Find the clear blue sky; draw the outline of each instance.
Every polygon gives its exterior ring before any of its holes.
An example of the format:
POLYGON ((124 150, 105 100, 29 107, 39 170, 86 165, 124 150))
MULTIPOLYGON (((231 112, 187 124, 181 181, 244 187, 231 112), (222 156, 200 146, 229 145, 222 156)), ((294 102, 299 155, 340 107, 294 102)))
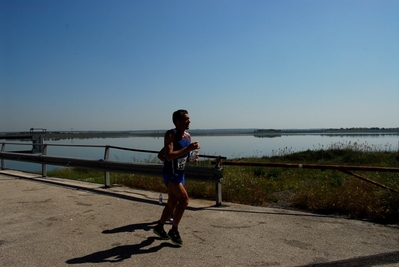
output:
POLYGON ((183 108, 189 111, 192 120, 191 129, 230 128, 277 128, 399 127, 399 0, 336 0, 332 1, 308 0, 217 0, 185 1, 79 0, 0 0, 0 131, 27 131, 32 127, 40 127, 49 130, 125 130, 166 129, 172 127, 171 115, 174 110, 183 108))

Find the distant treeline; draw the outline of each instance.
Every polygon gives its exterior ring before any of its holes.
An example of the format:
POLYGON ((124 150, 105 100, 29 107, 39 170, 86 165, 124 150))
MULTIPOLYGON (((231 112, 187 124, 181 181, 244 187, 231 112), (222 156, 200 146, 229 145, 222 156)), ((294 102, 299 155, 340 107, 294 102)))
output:
POLYGON ((399 127, 397 128, 385 128, 373 127, 369 128, 361 127, 354 127, 350 128, 334 128, 312 129, 287 129, 283 130, 277 129, 259 129, 254 131, 255 134, 260 134, 264 133, 277 134, 275 133, 282 134, 308 133, 310 134, 317 133, 321 134, 328 133, 399 133, 399 127))

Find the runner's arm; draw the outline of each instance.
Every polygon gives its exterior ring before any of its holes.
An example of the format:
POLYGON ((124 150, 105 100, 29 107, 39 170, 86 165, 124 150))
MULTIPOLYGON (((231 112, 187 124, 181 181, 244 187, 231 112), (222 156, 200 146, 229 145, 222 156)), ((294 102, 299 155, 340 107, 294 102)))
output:
MULTIPOLYGON (((174 151, 174 141, 176 137, 174 132, 170 130, 166 132, 164 139, 164 144, 165 158, 167 161, 171 161, 178 158, 182 157, 185 154, 193 150, 197 149, 198 145, 197 143, 192 143, 188 146, 179 150, 174 151)), ((188 133, 188 138, 189 138, 191 143, 191 136, 188 133)))

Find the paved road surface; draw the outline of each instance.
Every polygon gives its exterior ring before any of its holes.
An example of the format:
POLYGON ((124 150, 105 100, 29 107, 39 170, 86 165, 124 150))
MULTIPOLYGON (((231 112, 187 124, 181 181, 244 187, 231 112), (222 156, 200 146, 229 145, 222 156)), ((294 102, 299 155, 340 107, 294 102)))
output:
POLYGON ((0 172, 0 266, 142 266, 279 266, 399 266, 399 227, 377 225, 372 223, 318 215, 302 212, 260 207, 255 207, 226 203, 221 207, 212 207, 213 201, 192 200, 181 222, 180 231, 184 244, 180 249, 168 241, 159 240, 153 233, 152 229, 162 210, 162 206, 157 203, 158 193, 117 187, 109 189, 103 189, 98 185, 81 182, 66 181, 58 178, 41 178, 34 175, 9 170, 0 172))

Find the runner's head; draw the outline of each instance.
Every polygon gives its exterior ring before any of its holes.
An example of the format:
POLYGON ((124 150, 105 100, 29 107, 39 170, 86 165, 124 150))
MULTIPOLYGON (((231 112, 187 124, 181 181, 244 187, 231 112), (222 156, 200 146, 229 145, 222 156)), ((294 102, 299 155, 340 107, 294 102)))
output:
POLYGON ((180 123, 178 122, 183 121, 187 119, 188 111, 186 110, 181 109, 176 111, 173 114, 172 119, 175 126, 177 126, 177 123, 180 123))

